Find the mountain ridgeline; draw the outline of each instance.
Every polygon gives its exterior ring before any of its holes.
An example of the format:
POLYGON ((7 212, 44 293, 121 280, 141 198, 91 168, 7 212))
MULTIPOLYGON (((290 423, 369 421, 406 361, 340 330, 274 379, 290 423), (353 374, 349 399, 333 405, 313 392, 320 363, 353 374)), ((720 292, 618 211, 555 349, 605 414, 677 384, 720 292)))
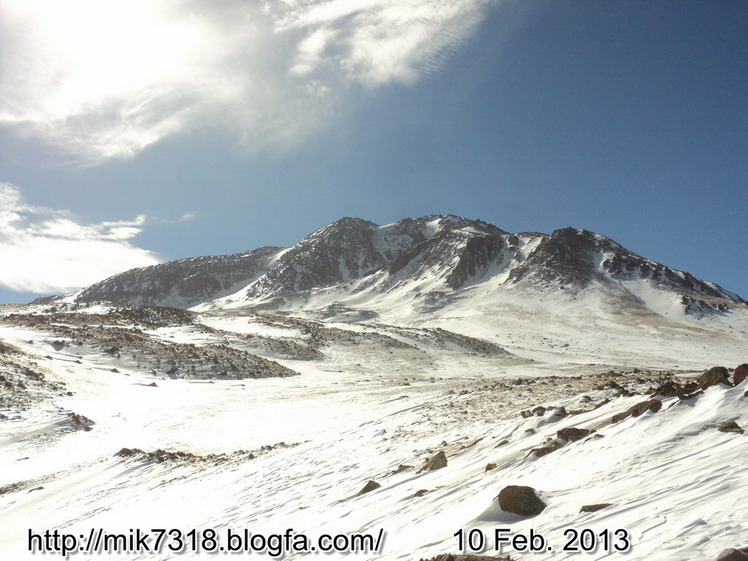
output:
POLYGON ((548 235, 537 233, 508 233, 486 222, 448 215, 408 218, 383 226, 359 218, 343 218, 311 234, 290 248, 265 247, 235 255, 189 258, 124 272, 88 287, 69 297, 78 302, 109 300, 130 304, 187 308, 207 304, 215 308, 240 305, 281 306, 292 298, 311 299, 316 294, 333 292, 343 299, 355 296, 359 300, 392 291, 455 293, 488 283, 496 291, 528 290, 534 293, 559 293, 573 295, 590 290, 604 290, 641 301, 639 287, 646 286, 678 300, 685 313, 723 313, 735 305, 744 306, 748 302, 723 288, 635 254, 605 236, 585 230, 565 228, 548 235))

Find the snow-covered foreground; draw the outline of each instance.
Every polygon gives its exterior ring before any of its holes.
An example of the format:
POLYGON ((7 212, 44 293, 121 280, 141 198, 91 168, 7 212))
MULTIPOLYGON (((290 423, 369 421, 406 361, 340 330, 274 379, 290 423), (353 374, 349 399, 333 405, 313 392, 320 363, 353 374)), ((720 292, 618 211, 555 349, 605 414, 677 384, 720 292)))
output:
MULTIPOLYGON (((214 555, 192 551, 192 541, 226 556, 246 530, 257 536, 284 535, 269 542, 265 552, 239 555, 260 558, 279 553, 272 545, 284 546, 287 560, 307 556, 286 546, 319 545, 318 537, 342 535, 337 545, 352 548, 351 535, 368 534, 378 550, 321 554, 322 559, 418 560, 472 545, 485 545, 484 555, 496 555, 496 529, 508 529, 503 535, 541 534, 545 540, 541 552, 521 552, 505 545, 500 553, 524 560, 708 560, 727 547, 748 546, 748 474, 744 471, 748 434, 718 432, 722 420, 748 426, 748 382, 732 388, 720 384, 693 398, 661 397, 662 409, 610 424, 611 416, 647 399, 660 374, 644 368, 676 370, 684 378, 702 373, 722 351, 726 367, 747 350, 730 339, 715 351, 716 334, 704 332, 704 345, 695 345, 699 331, 671 326, 670 332, 641 322, 627 331, 624 322, 593 337, 559 327, 533 339, 529 331, 510 331, 493 337, 519 358, 497 358, 406 349, 389 351, 372 345, 330 346, 323 361, 278 360, 301 376, 238 380, 171 379, 162 373, 151 373, 84 345, 54 349, 52 334, 28 328, 0 326, 1 340, 35 359, 49 381, 65 382, 64 390, 23 410, 7 411, 0 425, 0 559, 18 560, 45 557, 28 546, 52 540, 54 530, 77 538, 76 549, 107 534, 120 534, 136 542, 147 531, 151 548, 161 529, 182 531, 185 552, 177 557, 168 547, 179 545, 176 532, 165 534, 160 552, 144 550, 108 553, 110 559, 206 559, 214 555), (505 485, 528 485, 537 489, 548 506, 540 515, 527 519, 501 511, 494 498, 505 485), (595 429, 589 436, 541 457, 531 453, 564 427, 595 429), (564 546, 578 545, 569 529, 599 542, 594 551, 563 551, 564 546), (420 471, 426 461, 443 450, 449 463, 440 469, 420 471), (94 422, 90 431, 71 423, 70 411, 94 422), (583 505, 611 503, 597 512, 579 513, 583 505), (607 351, 600 350, 606 334, 616 343, 607 351), (381 486, 359 495, 369 480, 381 486), (519 413, 541 405, 546 408, 528 416, 519 413), (620 395, 620 386, 641 394, 620 395), (637 348, 643 350, 637 371, 637 348)), ((203 320, 213 328, 249 333, 271 328, 217 315, 203 320)), ((464 318, 441 319, 433 325, 491 338, 464 318)), ((177 329, 154 331, 153 336, 199 342, 200 333, 177 329)), ((69 558, 86 558, 90 551, 73 551, 69 558)))

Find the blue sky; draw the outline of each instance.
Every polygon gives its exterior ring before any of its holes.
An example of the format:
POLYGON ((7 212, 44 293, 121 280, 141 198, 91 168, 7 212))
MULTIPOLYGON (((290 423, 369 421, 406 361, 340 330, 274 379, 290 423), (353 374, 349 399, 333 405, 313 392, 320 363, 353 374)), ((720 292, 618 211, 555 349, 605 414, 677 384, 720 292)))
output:
POLYGON ((38 294, 66 292, 128 268, 189 256, 239 252, 265 245, 291 245, 312 231, 344 216, 358 216, 383 224, 408 216, 447 213, 486 220, 508 231, 551 231, 571 225, 605 234, 635 252, 719 284, 748 298, 746 214, 748 199, 748 1, 600 1, 366 0, 270 1, 262 11, 237 0, 140 0, 101 2, 72 0, 57 14, 54 0, 0 0, 0 259, 0 302, 23 302, 38 294))

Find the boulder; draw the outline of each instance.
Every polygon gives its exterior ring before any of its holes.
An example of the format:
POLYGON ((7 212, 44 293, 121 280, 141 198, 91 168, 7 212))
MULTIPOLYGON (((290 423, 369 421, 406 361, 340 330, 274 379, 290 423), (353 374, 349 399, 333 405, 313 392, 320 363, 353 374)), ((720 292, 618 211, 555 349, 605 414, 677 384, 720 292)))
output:
POLYGON ((699 388, 698 383, 694 381, 681 384, 671 379, 664 382, 653 391, 652 397, 659 395, 665 397, 674 397, 676 396, 682 399, 688 399, 694 396, 694 394, 699 388))
POLYGON ((601 503, 597 504, 594 504, 581 506, 580 513, 591 512, 596 512, 605 508, 612 505, 612 503, 601 503))
POLYGON ((371 480, 367 482, 367 483, 358 493, 359 496, 377 489, 381 487, 381 485, 375 481, 371 480))
POLYGON ((717 429, 721 432, 732 433, 737 433, 742 434, 745 432, 743 428, 741 428, 734 420, 722 421, 717 429))
POLYGON ((440 469, 447 466, 447 459, 446 455, 444 451, 440 451, 428 460, 424 466, 420 469, 418 473, 425 471, 431 471, 435 470, 440 469))
POLYGON ((739 550, 734 548, 730 548, 722 551, 717 557, 715 561, 748 561, 748 551, 744 548, 739 550))
POLYGON ((735 386, 741 384, 748 376, 748 364, 745 363, 738 366, 735 370, 733 374, 733 382, 735 386))
POLYGON ((658 412, 662 406, 662 402, 657 399, 651 399, 640 403, 639 403, 631 407, 627 410, 612 417, 611 422, 614 423, 620 422, 630 416, 636 417, 647 411, 658 412))
POLYGON ((529 453, 528 456, 534 453, 536 457, 541 457, 553 452, 564 446, 564 442, 560 441, 557 439, 553 439, 545 444, 544 446, 532 449, 529 453))
POLYGON ((698 382, 700 388, 704 389, 720 383, 730 386, 729 374, 726 368, 721 366, 716 366, 711 368, 699 377, 698 382))
POLYGON ((540 514, 547 506, 537 495, 536 490, 528 486, 512 486, 503 487, 497 498, 500 506, 502 510, 523 516, 534 516, 540 514))
POLYGON ((581 428, 575 427, 566 427, 557 431, 557 439, 567 442, 573 442, 581 439, 589 435, 592 431, 588 429, 581 428))

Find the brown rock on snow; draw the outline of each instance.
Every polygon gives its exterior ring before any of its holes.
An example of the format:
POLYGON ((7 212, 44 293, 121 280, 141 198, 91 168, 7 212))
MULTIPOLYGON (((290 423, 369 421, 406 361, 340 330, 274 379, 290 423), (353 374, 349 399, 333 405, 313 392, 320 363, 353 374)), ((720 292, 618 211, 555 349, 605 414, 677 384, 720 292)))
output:
POLYGON ((497 497, 502 510, 523 516, 534 516, 540 514, 547 506, 537 495, 536 491, 532 487, 526 486, 507 486, 502 489, 497 497))
POLYGON ((699 377, 698 382, 700 388, 705 389, 716 384, 721 383, 730 386, 729 374, 726 368, 721 366, 716 366, 711 368, 699 377))
POLYGON ((428 460, 424 466, 420 469, 418 473, 425 471, 431 471, 435 470, 440 469, 447 466, 447 459, 446 455, 444 451, 440 451, 428 460))
POLYGON ((601 503, 599 504, 585 505, 580 508, 580 513, 589 512, 596 512, 605 508, 612 505, 612 503, 601 503))
POLYGON ((658 412, 662 406, 662 401, 655 399, 651 399, 646 401, 638 403, 627 410, 612 417, 611 422, 614 423, 620 422, 630 416, 636 417, 647 411, 658 412))
POLYGON ((748 560, 748 551, 744 548, 739 550, 734 548, 730 548, 722 551, 717 557, 715 561, 744 561, 748 560))
POLYGON ((587 436, 592 432, 591 430, 577 427, 567 427, 557 431, 557 439, 568 442, 573 442, 581 439, 587 436))
POLYGON ((731 420, 721 422, 718 428, 719 432, 734 433, 744 434, 744 429, 739 426, 736 422, 731 420))
POLYGON ((684 384, 681 384, 673 380, 667 380, 653 391, 652 397, 659 395, 665 397, 672 397, 676 396, 682 399, 689 399, 702 392, 697 392, 699 389, 699 384, 696 382, 688 382, 684 384))
POLYGON ((733 382, 735 386, 741 384, 748 376, 748 364, 745 363, 738 366, 735 370, 733 374, 733 382))
POLYGON ((564 446, 564 443, 558 440, 552 440, 541 447, 535 448, 530 451, 528 455, 533 454, 538 458, 544 456, 553 452, 564 446))
POLYGON ((361 495, 372 491, 377 489, 381 487, 382 486, 378 483, 372 480, 371 480, 367 482, 367 484, 359 491, 358 495, 361 495))

